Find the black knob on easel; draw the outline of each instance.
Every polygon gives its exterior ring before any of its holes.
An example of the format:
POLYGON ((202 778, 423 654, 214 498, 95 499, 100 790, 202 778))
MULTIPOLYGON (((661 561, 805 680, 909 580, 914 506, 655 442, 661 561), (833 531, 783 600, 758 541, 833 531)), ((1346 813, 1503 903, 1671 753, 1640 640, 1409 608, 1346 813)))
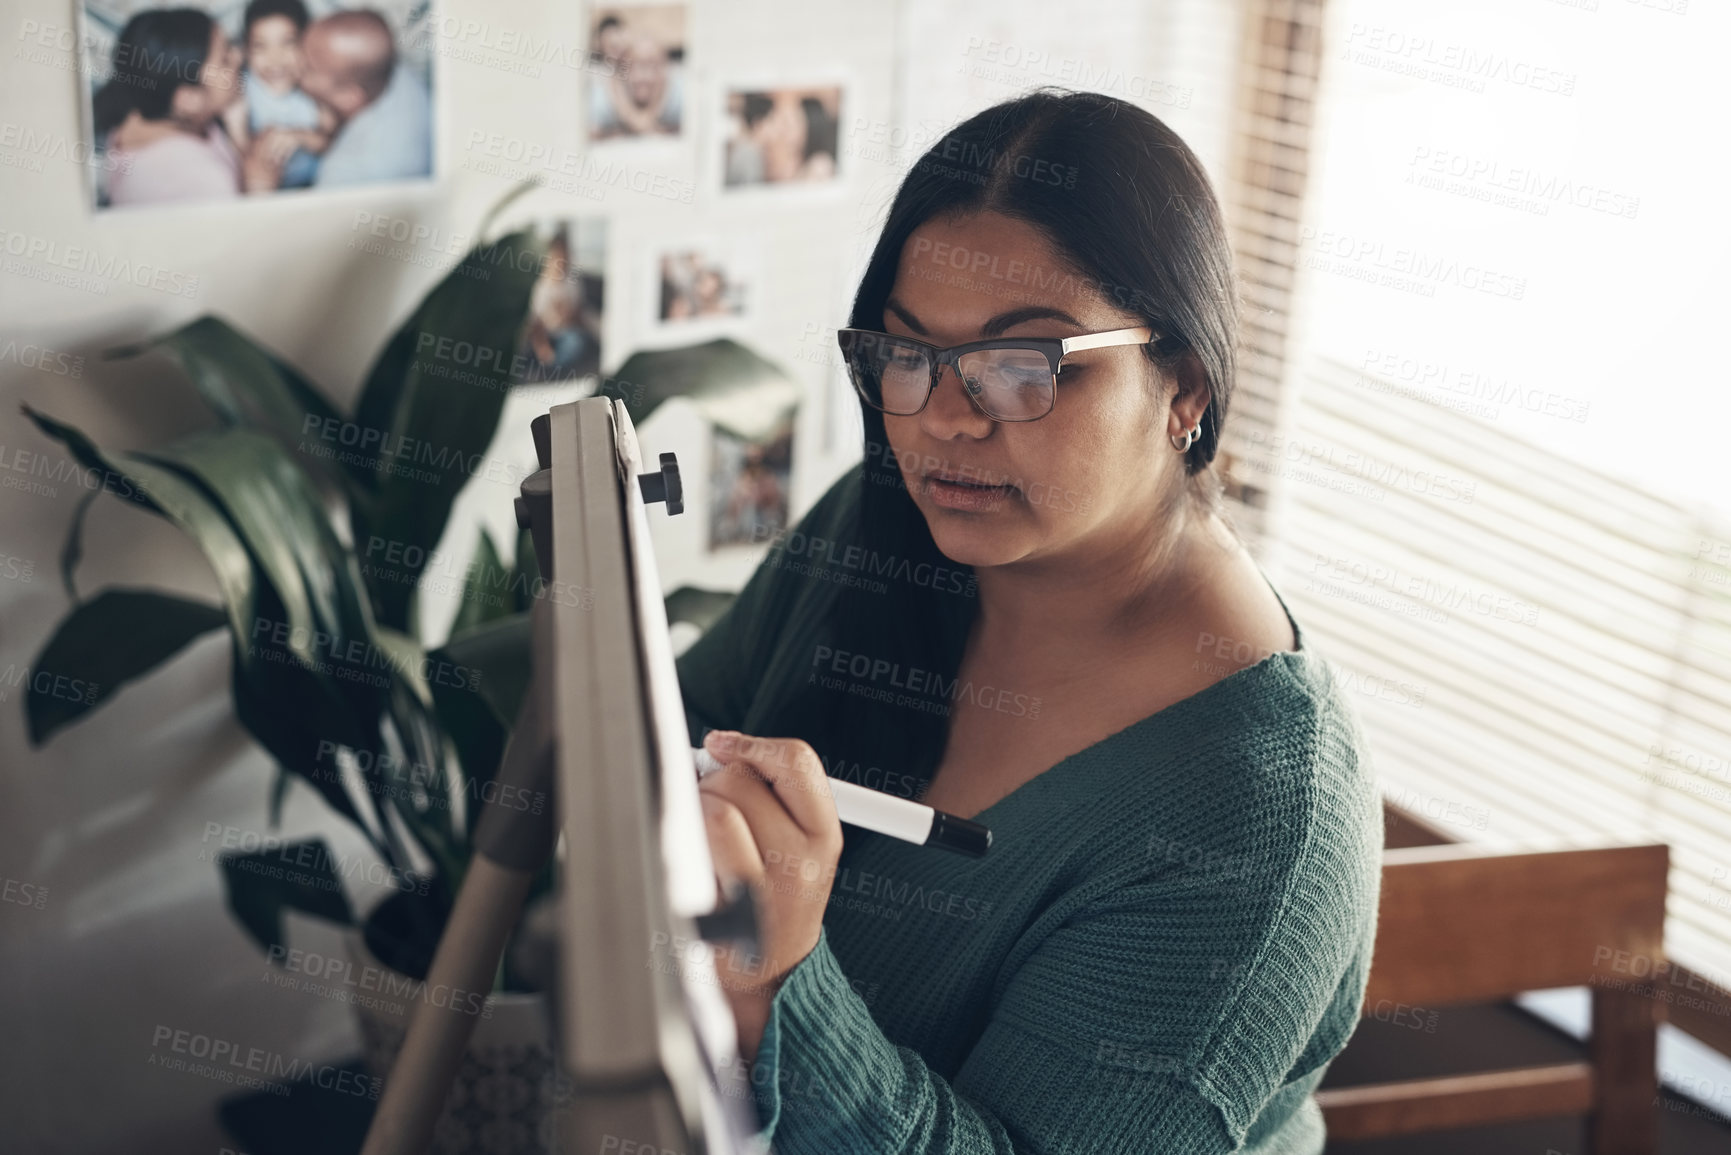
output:
POLYGON ((665 501, 669 515, 677 515, 683 511, 682 486, 676 456, 673 452, 662 452, 660 456, 660 472, 639 474, 638 478, 643 499, 646 503, 665 501))

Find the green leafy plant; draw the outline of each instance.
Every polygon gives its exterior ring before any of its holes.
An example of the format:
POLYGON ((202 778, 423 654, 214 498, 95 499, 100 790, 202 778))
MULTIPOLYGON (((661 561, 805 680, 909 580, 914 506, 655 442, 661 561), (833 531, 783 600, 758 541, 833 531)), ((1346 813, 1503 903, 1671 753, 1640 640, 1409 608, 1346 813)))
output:
MULTIPOLYGON (((203 635, 226 628, 232 649, 232 698, 238 720, 276 763, 268 810, 274 828, 291 778, 301 780, 358 829, 389 870, 393 893, 366 922, 368 942, 385 963, 422 975, 465 869, 483 787, 495 772, 528 675, 528 607, 540 583, 526 534, 509 568, 483 531, 451 641, 429 653, 418 642, 416 592, 458 494, 495 433, 544 247, 532 228, 477 245, 428 293, 377 354, 351 415, 342 413, 296 369, 217 316, 206 315, 160 338, 107 354, 115 359, 159 348, 177 357, 218 420, 214 426, 162 447, 125 452, 105 450, 72 426, 24 405, 33 423, 103 483, 78 506, 60 564, 72 607, 38 655, 24 707, 31 742, 39 746, 203 635), (81 598, 75 582, 88 504, 104 491, 174 523, 199 546, 214 571, 223 602, 212 604, 153 589, 112 588, 81 598), (467 364, 461 381, 434 355, 444 339, 502 352, 492 366, 467 364)), ((231 908, 242 926, 266 950, 283 946, 283 911, 289 907, 347 924, 356 922, 340 878, 347 870, 319 838, 219 858, 231 908)))

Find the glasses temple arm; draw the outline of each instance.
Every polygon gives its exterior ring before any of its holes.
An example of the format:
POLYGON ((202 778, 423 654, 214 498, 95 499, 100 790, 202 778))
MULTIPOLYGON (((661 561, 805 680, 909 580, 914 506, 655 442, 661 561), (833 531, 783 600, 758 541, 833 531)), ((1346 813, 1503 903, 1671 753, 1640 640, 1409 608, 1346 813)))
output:
POLYGON ((1064 354, 1098 348, 1123 345, 1149 343, 1159 339, 1159 334, 1148 327, 1135 327, 1062 339, 1061 349, 1064 354))

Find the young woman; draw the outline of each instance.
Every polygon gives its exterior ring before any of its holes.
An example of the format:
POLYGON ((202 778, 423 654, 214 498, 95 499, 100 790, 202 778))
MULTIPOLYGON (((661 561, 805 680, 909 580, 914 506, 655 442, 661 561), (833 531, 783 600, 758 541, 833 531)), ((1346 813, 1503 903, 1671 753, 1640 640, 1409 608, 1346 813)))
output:
POLYGON ((721 965, 763 1126, 778 1152, 1321 1152, 1324 1128, 1310 1093, 1355 1026, 1373 942, 1381 846, 1380 806, 1354 713, 1271 586, 1222 519, 1211 467, 1233 389, 1238 307, 1228 247, 1212 188, 1194 154, 1155 116, 1112 97, 1044 90, 981 112, 933 145, 901 185, 839 341, 863 405, 865 455, 774 548, 728 612, 678 662, 692 733, 728 766, 701 785, 717 873, 755 890, 761 951, 721 965), (825 774, 921 800, 992 828, 988 855, 971 860, 838 825, 825 774))
POLYGON ((107 153, 108 203, 116 206, 234 198, 244 193, 274 191, 281 175, 281 160, 261 146, 243 154, 226 133, 221 117, 244 97, 238 50, 208 13, 189 8, 143 10, 127 21, 114 46, 111 76, 93 96, 93 126, 107 153))

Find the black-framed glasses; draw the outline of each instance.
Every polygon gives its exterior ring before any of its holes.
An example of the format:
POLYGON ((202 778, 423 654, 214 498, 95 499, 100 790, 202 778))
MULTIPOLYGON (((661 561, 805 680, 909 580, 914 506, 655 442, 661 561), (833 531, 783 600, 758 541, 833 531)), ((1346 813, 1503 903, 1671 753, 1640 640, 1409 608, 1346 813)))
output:
POLYGON ((1150 327, 1134 327, 1061 338, 994 338, 944 348, 912 338, 864 329, 840 329, 837 337, 852 384, 866 402, 889 415, 910 416, 922 412, 946 365, 953 365, 971 400, 984 414, 998 421, 1033 421, 1050 414, 1055 404, 1057 379, 1062 359, 1070 353, 1106 347, 1150 343, 1160 338, 1150 327))

